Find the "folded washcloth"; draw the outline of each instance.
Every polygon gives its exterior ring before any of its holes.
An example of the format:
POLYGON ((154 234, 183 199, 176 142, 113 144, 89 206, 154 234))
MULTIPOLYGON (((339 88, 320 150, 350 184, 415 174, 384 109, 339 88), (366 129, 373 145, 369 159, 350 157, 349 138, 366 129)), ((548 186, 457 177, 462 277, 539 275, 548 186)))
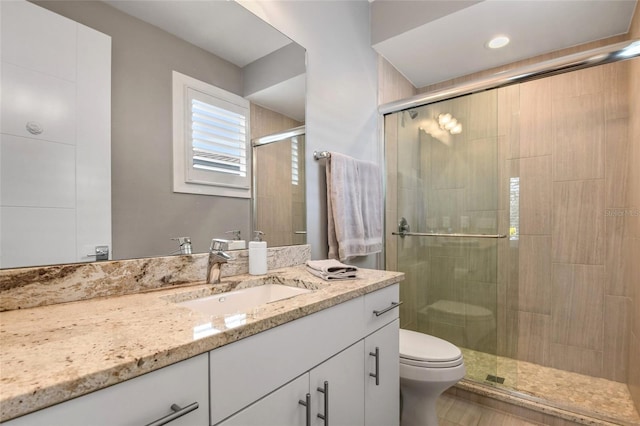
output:
POLYGON ((357 274, 358 268, 354 266, 344 264, 334 259, 307 261, 307 270, 314 275, 319 277, 327 281, 336 280, 354 279, 357 278, 357 274))
POLYGON ((312 274, 326 281, 343 280, 347 280, 356 279, 357 277, 355 272, 344 272, 328 273, 324 273, 313 268, 307 267, 307 271, 312 274))
POLYGON ((310 260, 306 263, 308 267, 325 273, 346 272, 357 272, 358 268, 354 266, 344 264, 335 259, 326 259, 324 260, 310 260))

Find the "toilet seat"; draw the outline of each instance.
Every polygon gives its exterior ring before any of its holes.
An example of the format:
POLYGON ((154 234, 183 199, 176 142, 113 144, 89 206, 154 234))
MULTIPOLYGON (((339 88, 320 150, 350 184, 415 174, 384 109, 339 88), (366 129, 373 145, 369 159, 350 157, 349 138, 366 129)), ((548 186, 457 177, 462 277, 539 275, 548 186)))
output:
POLYGON ((436 337, 413 331, 400 329, 399 349, 400 355, 400 363, 403 364, 426 368, 449 368, 458 366, 463 363, 463 358, 460 349, 454 345, 442 339, 436 337))

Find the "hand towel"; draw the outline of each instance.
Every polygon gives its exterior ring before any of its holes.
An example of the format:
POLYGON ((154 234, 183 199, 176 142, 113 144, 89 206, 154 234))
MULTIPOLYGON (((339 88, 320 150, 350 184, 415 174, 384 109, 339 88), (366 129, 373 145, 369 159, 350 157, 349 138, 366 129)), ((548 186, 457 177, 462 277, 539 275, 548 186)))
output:
POLYGON ((348 272, 346 271, 342 272, 328 273, 324 273, 318 270, 307 266, 307 271, 312 274, 316 276, 321 278, 326 281, 343 280, 350 280, 358 278, 355 272, 348 272))
POLYGON ((382 193, 381 172, 379 167, 373 163, 357 160, 341 154, 332 152, 326 168, 327 190, 327 207, 329 258, 344 260, 357 256, 362 256, 380 252, 382 248, 382 193))

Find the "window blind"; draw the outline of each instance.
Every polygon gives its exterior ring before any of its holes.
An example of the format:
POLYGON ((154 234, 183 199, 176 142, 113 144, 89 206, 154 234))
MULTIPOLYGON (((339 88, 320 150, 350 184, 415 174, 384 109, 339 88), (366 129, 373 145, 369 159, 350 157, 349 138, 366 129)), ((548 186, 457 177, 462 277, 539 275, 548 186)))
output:
POLYGON ((247 161, 246 148, 247 144, 246 125, 246 116, 210 104, 197 99, 191 98, 191 128, 192 166, 197 169, 227 174, 240 177, 247 177, 247 161))

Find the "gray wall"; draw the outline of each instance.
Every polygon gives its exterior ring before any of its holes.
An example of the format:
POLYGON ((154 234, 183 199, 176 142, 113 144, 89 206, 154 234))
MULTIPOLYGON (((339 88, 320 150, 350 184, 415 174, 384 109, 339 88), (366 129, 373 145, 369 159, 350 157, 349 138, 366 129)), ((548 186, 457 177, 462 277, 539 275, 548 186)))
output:
MULTIPOLYGON (((325 150, 341 152, 359 159, 381 163, 381 142, 378 133, 376 54, 370 46, 369 13, 369 3, 365 1, 243 1, 239 2, 307 49, 306 161, 307 185, 307 237, 312 249, 312 259, 326 258, 327 251, 326 210, 326 192, 324 170, 324 161, 316 162, 311 154, 315 150, 325 150)), ((376 267, 377 255, 357 259, 354 263, 366 267, 376 267)))
POLYGON ((242 96, 242 72, 240 68, 152 26, 129 16, 105 4, 93 1, 35 1, 39 5, 111 36, 112 40, 112 195, 113 252, 114 259, 166 255, 178 247, 171 237, 191 236, 195 252, 205 251, 212 237, 223 237, 226 230, 240 229, 246 238, 250 234, 250 200, 243 199, 172 193, 172 112, 171 71, 175 70, 242 96))

